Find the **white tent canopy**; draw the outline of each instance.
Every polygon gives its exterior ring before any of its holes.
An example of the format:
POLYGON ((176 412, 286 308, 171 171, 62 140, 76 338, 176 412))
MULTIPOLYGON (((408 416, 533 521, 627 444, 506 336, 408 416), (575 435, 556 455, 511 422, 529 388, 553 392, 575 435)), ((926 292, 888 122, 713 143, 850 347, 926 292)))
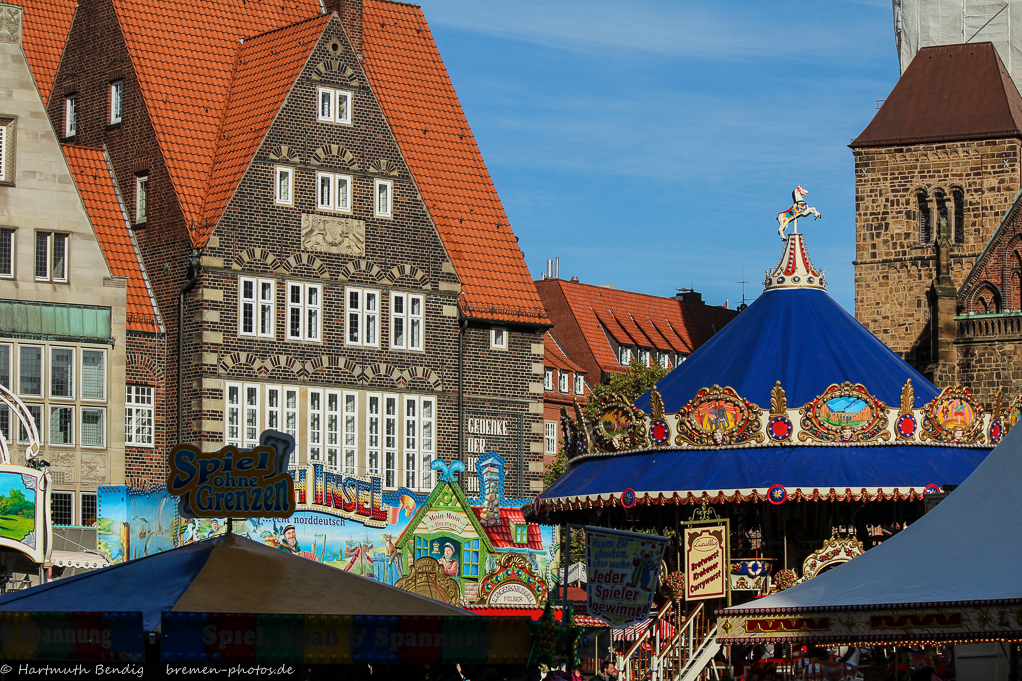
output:
POLYGON ((1012 430, 959 488, 912 526, 860 556, 821 575, 775 595, 722 611, 721 641, 730 642, 761 640, 879 640, 892 637, 904 640, 938 636, 950 640, 968 640, 999 632, 1022 632, 1022 610, 1005 606, 1022 601, 1022 521, 1022 426, 1012 430), (793 614, 801 614, 804 621, 791 622, 793 614), (766 616, 785 615, 780 620, 766 616))

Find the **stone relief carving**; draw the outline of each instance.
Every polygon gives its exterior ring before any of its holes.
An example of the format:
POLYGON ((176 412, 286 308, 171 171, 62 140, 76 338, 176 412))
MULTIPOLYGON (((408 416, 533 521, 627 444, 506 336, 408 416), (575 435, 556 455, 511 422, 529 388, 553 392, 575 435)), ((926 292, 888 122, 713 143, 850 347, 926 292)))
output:
POLYGON ((325 216, 313 214, 303 214, 301 224, 302 250, 333 253, 350 256, 365 256, 365 222, 351 218, 325 216))
POLYGON ((21 41, 21 31, 22 13, 21 8, 13 6, 2 6, 0 9, 0 43, 6 43, 19 44, 21 41))
POLYGON ((81 482, 86 483, 101 484, 105 482, 105 458, 103 455, 94 453, 82 453, 80 461, 81 468, 80 472, 81 482))

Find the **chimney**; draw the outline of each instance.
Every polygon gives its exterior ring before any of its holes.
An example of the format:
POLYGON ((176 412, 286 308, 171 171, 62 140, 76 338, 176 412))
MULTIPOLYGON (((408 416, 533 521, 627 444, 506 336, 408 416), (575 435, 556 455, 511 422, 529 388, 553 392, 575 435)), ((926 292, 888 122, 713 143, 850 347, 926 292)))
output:
POLYGON ((552 278, 552 259, 548 258, 546 267, 545 278, 548 279, 552 278))
POLYGON ((559 257, 556 257, 555 260, 554 279, 559 279, 559 257))
POLYGON ((683 288, 681 289, 677 289, 676 299, 689 304, 700 305, 704 304, 700 293, 690 288, 683 288))
POLYGON ((341 20, 343 28, 356 55, 360 60, 362 56, 362 30, 363 8, 362 0, 324 0, 324 5, 327 13, 336 12, 341 20))

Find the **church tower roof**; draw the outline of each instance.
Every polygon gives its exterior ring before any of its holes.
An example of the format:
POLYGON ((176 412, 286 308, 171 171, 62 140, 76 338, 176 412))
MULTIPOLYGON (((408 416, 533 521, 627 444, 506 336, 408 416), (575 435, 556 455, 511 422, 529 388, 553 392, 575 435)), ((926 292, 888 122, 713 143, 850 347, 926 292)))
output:
POLYGON ((1012 137, 1022 137, 1022 98, 991 42, 972 44, 946 45, 920 49, 870 124, 849 146, 855 148, 1012 137))

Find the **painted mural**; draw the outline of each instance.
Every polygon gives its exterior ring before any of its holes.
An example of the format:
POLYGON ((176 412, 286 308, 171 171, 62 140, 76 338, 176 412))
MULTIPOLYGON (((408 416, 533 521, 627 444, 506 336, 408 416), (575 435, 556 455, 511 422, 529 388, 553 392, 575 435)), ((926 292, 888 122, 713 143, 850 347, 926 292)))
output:
MULTIPOLYGON (((372 579, 418 592, 428 589, 431 597, 464 605, 508 604, 509 586, 493 595, 495 578, 533 594, 518 600, 523 604, 543 605, 556 573, 559 544, 555 528, 526 523, 520 509, 526 500, 504 498, 504 462, 498 454, 491 452, 477 460, 480 498, 467 498, 458 484, 457 475, 465 471, 460 462, 433 462, 439 481, 429 496, 402 488, 390 493, 381 491, 379 480, 336 476, 315 465, 293 469, 299 510, 290 518, 259 518, 233 521, 233 531, 277 549, 285 551, 372 579), (510 553, 519 557, 512 575, 502 558, 510 553)), ((100 487, 98 549, 116 563, 142 557, 224 534, 227 525, 223 519, 189 519, 178 516, 176 500, 162 488, 146 491, 117 487, 100 487)))

